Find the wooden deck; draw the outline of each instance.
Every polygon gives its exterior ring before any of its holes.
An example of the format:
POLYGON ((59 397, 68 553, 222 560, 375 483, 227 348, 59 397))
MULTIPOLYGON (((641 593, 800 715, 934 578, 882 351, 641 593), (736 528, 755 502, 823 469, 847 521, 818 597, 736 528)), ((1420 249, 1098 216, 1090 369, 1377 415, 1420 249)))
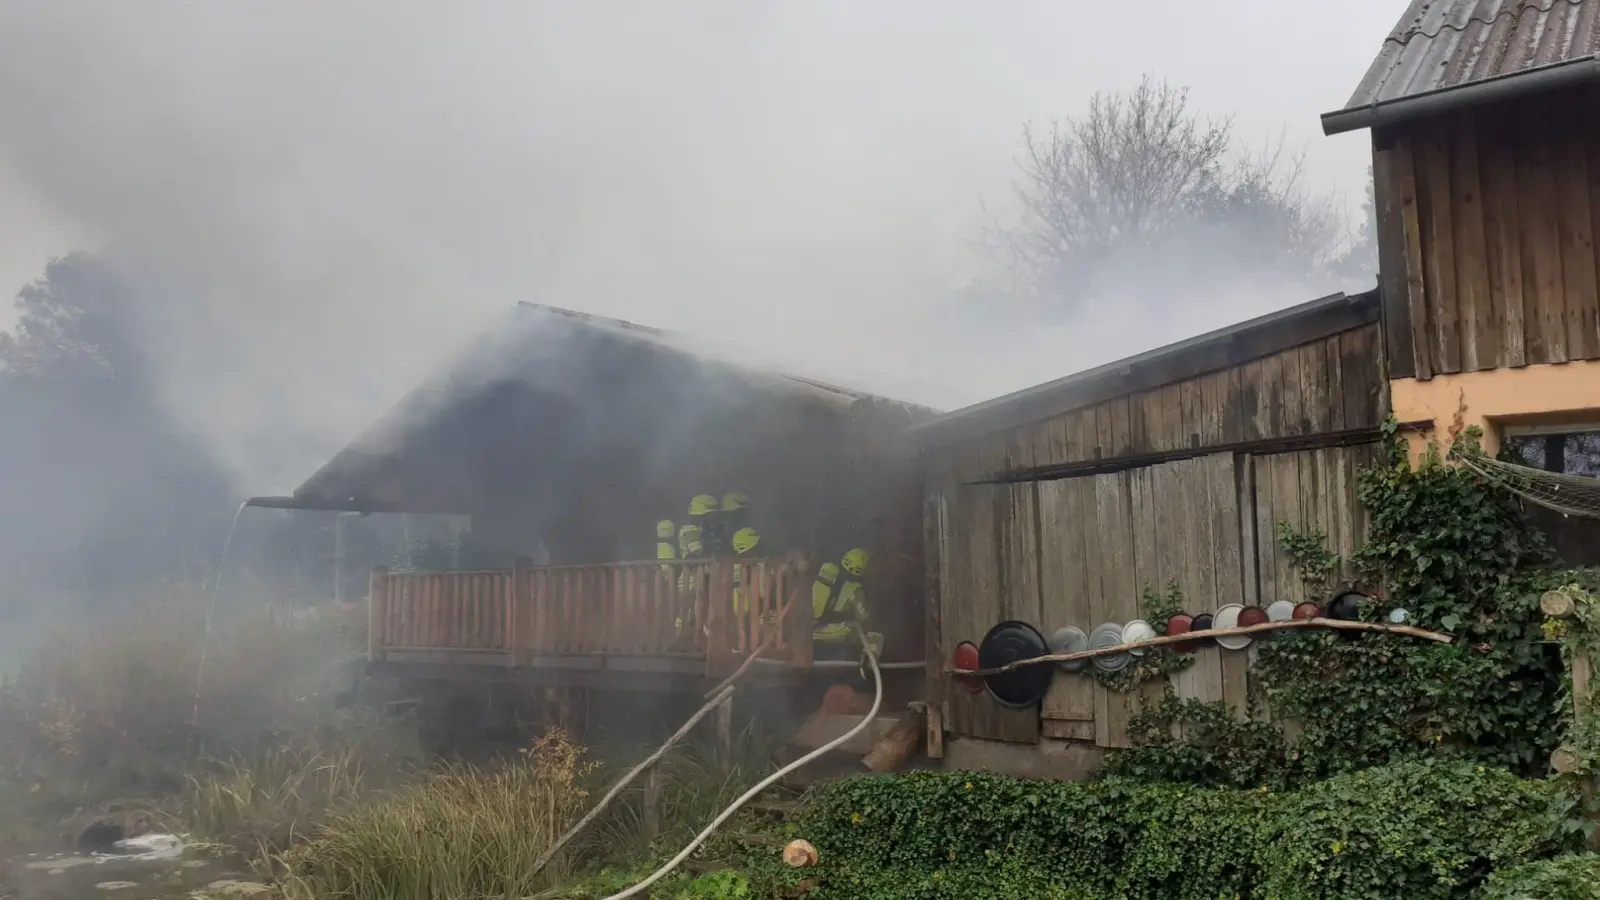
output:
POLYGON ((580 566, 537 567, 521 563, 511 570, 416 572, 372 571, 370 585, 368 658, 376 667, 421 666, 441 673, 459 669, 461 677, 523 670, 626 673, 715 678, 733 673, 776 627, 779 633, 761 656, 788 670, 806 670, 812 664, 808 564, 800 558, 750 560, 738 563, 747 601, 742 610, 734 610, 734 561, 642 561, 580 566), (800 598, 780 624, 779 612, 790 597, 800 598))

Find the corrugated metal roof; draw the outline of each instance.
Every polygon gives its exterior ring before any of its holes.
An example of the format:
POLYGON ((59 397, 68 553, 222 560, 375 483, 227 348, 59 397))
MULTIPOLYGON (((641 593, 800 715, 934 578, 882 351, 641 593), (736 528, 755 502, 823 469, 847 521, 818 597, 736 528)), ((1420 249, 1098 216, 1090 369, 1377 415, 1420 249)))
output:
POLYGON ((1600 0, 1413 0, 1344 109, 1356 109, 1593 56, 1600 51, 1600 0))

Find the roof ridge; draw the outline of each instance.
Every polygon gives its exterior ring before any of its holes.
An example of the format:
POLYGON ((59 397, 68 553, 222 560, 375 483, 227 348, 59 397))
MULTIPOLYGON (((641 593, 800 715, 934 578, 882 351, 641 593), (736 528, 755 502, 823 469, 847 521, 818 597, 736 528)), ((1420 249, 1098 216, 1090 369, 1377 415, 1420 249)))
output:
POLYGON ((1420 24, 1413 25, 1401 32, 1398 37, 1394 32, 1385 38, 1385 43, 1393 43, 1404 46, 1417 36, 1432 40, 1447 30, 1464 33, 1475 21, 1489 27, 1504 18, 1521 16, 1524 12, 1530 10, 1543 14, 1551 12, 1558 3, 1565 2, 1572 6, 1581 6, 1586 0, 1551 0, 1546 4, 1540 4, 1531 0, 1514 0, 1504 6, 1492 16, 1488 18, 1481 18, 1476 11, 1459 26, 1449 22, 1442 23, 1437 30, 1430 33, 1422 30, 1420 24))

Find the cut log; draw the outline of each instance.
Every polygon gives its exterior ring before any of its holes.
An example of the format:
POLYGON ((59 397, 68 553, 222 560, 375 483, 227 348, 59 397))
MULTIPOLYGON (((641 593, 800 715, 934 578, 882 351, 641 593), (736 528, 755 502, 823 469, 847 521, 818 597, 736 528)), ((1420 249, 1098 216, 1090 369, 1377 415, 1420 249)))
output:
POLYGON ((804 868, 816 865, 819 855, 815 846, 803 839, 795 839, 785 846, 782 856, 786 865, 795 868, 804 868))
POLYGON ((926 726, 923 714, 915 710, 909 710, 899 718, 892 729, 863 757, 863 765, 870 772, 881 773, 894 771, 906 763, 921 746, 926 735, 926 726))
POLYGON ((1571 596, 1562 591, 1553 590, 1544 593, 1540 599, 1540 609, 1548 616, 1554 618, 1566 618, 1572 616, 1575 611, 1575 603, 1571 596))

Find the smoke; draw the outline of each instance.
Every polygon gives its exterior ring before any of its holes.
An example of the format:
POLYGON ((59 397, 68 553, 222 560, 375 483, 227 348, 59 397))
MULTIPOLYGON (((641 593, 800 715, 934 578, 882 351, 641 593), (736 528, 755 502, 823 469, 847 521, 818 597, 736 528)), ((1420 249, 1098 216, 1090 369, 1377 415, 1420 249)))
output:
MULTIPOLYGON (((152 289, 137 322, 169 411, 208 443, 246 491, 288 490, 475 333, 522 300, 581 309, 693 334, 757 360, 936 406, 955 407, 1312 297, 1321 285, 1194 285, 1112 298, 1052 327, 952 300, 982 267, 975 246, 987 203, 1004 216, 1021 121, 1069 112, 1094 89, 1128 84, 1140 68, 1164 63, 1160 45, 1114 54, 1081 14, 1040 7, 1015 12, 914 3, 407 3, 387 1, 241 3, 0 3, 0 199, 11 183, 52 230, 109 250, 152 289)), ((1308 134, 1316 112, 1337 104, 1371 48, 1347 49, 1293 110, 1308 134)), ((1356 182, 1360 169, 1330 157, 1323 168, 1356 182)), ((1191 65, 1216 54, 1189 50, 1191 65)))

